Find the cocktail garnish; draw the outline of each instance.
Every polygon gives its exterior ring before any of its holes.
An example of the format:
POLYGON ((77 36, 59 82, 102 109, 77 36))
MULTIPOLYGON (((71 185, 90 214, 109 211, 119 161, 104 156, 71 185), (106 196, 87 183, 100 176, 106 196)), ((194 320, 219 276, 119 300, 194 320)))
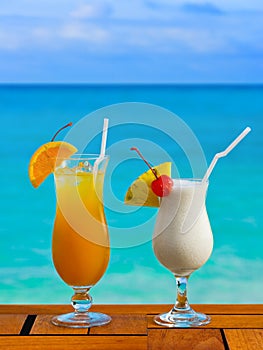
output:
POLYGON ((171 191, 173 186, 173 182, 170 176, 164 174, 160 175, 158 175, 157 170, 150 165, 148 161, 144 158, 140 151, 135 146, 130 149, 136 151, 141 158, 147 165, 152 172, 156 179, 152 181, 151 186, 152 191, 158 196, 161 197, 168 196, 171 191))
POLYGON ((51 140, 51 142, 53 142, 58 134, 64 129, 70 126, 72 126, 73 123, 71 122, 67 124, 60 128, 54 135, 51 140))
MULTIPOLYGON (((152 189, 151 186, 152 183, 156 178, 154 174, 150 168, 149 170, 140 175, 130 186, 127 191, 125 197, 125 204, 128 205, 138 206, 159 207, 160 205, 160 197, 155 194, 152 189)), ((157 174, 171 176, 171 162, 166 162, 153 167, 157 174)))
POLYGON ((72 123, 68 123, 57 131, 51 140, 51 141, 40 146, 31 157, 29 165, 29 178, 33 186, 36 188, 45 180, 48 175, 54 172, 55 166, 58 166, 64 159, 68 158, 72 155, 77 152, 77 148, 69 143, 62 141, 54 141, 55 138, 60 131, 67 127, 72 125, 72 123), (61 160, 57 159, 58 155, 61 160))

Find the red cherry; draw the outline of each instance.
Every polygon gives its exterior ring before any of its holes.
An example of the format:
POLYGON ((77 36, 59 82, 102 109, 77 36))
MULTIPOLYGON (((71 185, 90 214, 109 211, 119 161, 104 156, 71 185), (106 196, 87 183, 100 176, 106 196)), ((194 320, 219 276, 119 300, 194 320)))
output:
POLYGON ((141 153, 136 147, 132 147, 131 150, 135 150, 138 154, 144 161, 151 170, 154 175, 156 178, 151 184, 152 191, 158 196, 161 197, 168 196, 172 189, 173 185, 173 180, 167 175, 162 175, 158 177, 157 175, 157 171, 151 167, 151 166, 141 153))
POLYGON ((160 197, 164 197, 169 195, 172 189, 173 185, 173 181, 169 176, 165 175, 162 175, 156 179, 152 182, 151 187, 153 191, 156 195, 160 197))

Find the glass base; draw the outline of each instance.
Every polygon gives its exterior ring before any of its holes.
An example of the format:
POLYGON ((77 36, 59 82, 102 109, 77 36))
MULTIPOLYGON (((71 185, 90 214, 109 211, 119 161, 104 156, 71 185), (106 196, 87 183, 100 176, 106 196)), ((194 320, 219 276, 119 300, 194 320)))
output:
POLYGON ((170 312, 162 314, 160 314, 154 317, 154 321, 158 324, 164 326, 172 328, 185 328, 201 326, 205 325, 209 323, 210 323, 211 319, 210 317, 202 313, 198 313, 193 310, 194 309, 188 308, 186 310, 182 309, 177 309, 173 308, 170 312))
POLYGON ((96 312, 73 312, 66 314, 60 315, 53 317, 51 321, 54 325, 59 326, 74 328, 87 328, 97 326, 101 326, 107 324, 111 321, 111 317, 105 314, 96 312))

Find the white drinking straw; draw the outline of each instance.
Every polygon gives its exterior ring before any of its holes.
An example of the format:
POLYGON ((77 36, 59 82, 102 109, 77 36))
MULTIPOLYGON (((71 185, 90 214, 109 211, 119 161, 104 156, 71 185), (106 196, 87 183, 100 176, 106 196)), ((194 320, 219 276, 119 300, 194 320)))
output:
POLYGON ((219 158, 224 157, 243 139, 251 130, 251 128, 250 127, 246 127, 242 133, 223 151, 216 154, 213 159, 205 174, 205 175, 202 181, 204 182, 207 181, 211 173, 219 158))
POLYGON ((100 153, 100 157, 98 158, 102 158, 105 156, 106 146, 107 136, 108 128, 108 124, 109 120, 108 118, 104 118, 103 130, 102 137, 101 148, 100 153))
POLYGON ((99 157, 96 160, 94 164, 93 171, 93 172, 96 178, 97 174, 98 168, 100 162, 101 162, 105 155, 106 149, 107 136, 108 128, 108 124, 109 120, 108 118, 104 118, 103 128, 102 137, 100 153, 99 157))

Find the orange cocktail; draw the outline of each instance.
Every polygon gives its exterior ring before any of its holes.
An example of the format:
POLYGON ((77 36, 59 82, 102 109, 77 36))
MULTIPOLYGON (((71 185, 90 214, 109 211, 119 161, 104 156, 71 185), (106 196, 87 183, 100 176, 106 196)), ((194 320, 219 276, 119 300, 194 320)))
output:
POLYGON ((74 313, 53 317, 52 322, 57 325, 76 327, 87 327, 108 323, 111 317, 103 314, 88 312, 92 302, 89 292, 90 288, 99 281, 105 272, 109 261, 110 251, 108 230, 104 212, 103 195, 103 187, 104 179, 108 158, 88 155, 74 155, 70 158, 58 162, 59 166, 55 168, 54 175, 55 179, 57 203, 55 220, 53 232, 52 248, 53 262, 58 273, 65 283, 73 287, 75 293, 72 298, 72 304, 75 309, 74 313))
POLYGON ((63 173, 63 169, 55 173, 57 197, 57 205, 56 216, 53 233, 52 251, 54 264, 59 275, 66 283, 72 286, 93 286, 103 275, 109 262, 109 239, 105 216, 103 203, 101 199, 103 183, 103 174, 98 174, 95 182, 93 174, 81 171, 74 176, 63 173), (87 212, 83 221, 79 218, 79 214, 77 209, 80 205, 85 207, 87 212), (76 226, 74 221, 79 221, 76 226), (60 202, 63 203, 61 208, 60 202))
POLYGON ((57 201, 56 215, 53 232, 52 249, 54 265, 61 278, 74 289, 74 294, 71 299, 74 312, 53 317, 51 322, 56 325, 77 328, 83 328, 102 325, 110 322, 111 318, 107 315, 101 313, 88 311, 93 302, 89 292, 90 288, 100 280, 106 270, 109 260, 110 251, 108 230, 104 212, 103 195, 103 189, 104 177, 108 161, 108 157, 105 154, 108 123, 108 119, 104 118, 101 149, 100 155, 94 155, 76 154, 77 148, 70 143, 63 141, 55 141, 57 134, 62 130, 72 125, 71 122, 59 129, 50 141, 40 146, 31 157, 29 165, 29 178, 34 188, 39 187, 50 174, 54 172, 57 201))

